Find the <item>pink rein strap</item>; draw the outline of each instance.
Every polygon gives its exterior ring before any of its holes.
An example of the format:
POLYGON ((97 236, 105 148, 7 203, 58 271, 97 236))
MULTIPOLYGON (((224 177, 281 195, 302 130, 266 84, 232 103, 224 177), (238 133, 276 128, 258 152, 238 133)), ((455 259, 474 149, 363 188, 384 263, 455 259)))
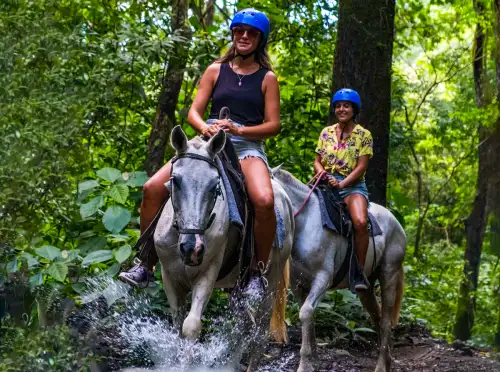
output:
POLYGON ((306 204, 310 198, 310 197, 321 180, 321 179, 322 178, 317 176, 321 173, 318 172, 306 185, 308 185, 314 181, 316 178, 316 180, 313 186, 309 192, 307 196, 304 201, 298 209, 294 214, 293 216, 295 217, 299 214, 306 204))

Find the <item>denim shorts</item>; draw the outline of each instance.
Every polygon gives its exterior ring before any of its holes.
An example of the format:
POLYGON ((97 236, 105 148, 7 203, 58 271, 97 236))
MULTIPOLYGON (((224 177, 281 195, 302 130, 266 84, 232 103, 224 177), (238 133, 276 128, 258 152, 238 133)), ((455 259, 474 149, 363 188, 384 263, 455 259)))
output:
MULTIPOLYGON (((267 157, 264 150, 264 142, 260 140, 252 140, 230 134, 228 133, 227 135, 230 139, 238 155, 240 161, 246 158, 251 157, 261 158, 266 165, 269 170, 270 168, 268 162, 267 157)), ((211 125, 217 121, 216 119, 209 119, 206 123, 207 125, 211 125)), ((232 121, 232 124, 238 127, 243 127, 244 125, 232 121)))
MULTIPOLYGON (((348 196, 354 194, 359 194, 363 195, 366 199, 368 204, 369 204, 369 200, 368 191, 365 181, 364 180, 359 182, 355 184, 348 187, 342 189, 338 189, 340 197, 344 199, 348 196)), ((336 174, 328 174, 331 176, 335 177, 339 182, 345 179, 346 177, 338 173, 334 173, 336 174)))

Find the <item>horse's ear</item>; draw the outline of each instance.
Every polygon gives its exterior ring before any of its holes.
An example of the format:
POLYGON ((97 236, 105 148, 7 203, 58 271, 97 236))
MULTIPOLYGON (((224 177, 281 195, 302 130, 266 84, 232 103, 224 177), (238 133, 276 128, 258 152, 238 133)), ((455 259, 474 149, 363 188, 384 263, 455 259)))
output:
POLYGON ((224 148, 226 141, 226 134, 222 129, 220 130, 219 130, 217 134, 210 139, 207 145, 207 149, 209 153, 215 156, 218 153, 224 148))
POLYGON ((171 146, 175 149, 177 153, 182 153, 186 151, 187 149, 187 144, 188 140, 187 137, 179 124, 173 128, 173 129, 171 133, 171 139, 170 137, 171 146))

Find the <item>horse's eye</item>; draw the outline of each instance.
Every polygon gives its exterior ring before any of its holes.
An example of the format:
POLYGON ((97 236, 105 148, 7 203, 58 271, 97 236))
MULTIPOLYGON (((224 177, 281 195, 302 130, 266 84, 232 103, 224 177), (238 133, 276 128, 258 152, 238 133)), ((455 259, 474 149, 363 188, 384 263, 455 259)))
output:
POLYGON ((176 185, 174 186, 179 187, 181 186, 181 177, 177 175, 173 176, 172 176, 170 180, 172 181, 172 185, 176 185))
POLYGON ((209 192, 214 193, 216 192, 219 184, 219 182, 220 181, 216 180, 215 181, 210 183, 208 188, 209 192))

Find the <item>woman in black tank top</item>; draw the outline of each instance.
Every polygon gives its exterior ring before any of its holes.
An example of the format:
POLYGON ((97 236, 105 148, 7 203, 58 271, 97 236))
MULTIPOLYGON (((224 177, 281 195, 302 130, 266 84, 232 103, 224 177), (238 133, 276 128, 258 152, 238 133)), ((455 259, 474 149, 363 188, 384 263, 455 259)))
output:
MULTIPOLYGON (((248 286, 249 291, 264 293, 263 283, 258 268, 267 265, 276 230, 276 218, 274 210, 274 196, 266 157, 263 148, 262 141, 279 133, 280 103, 278 82, 276 76, 272 71, 266 49, 266 45, 270 29, 270 22, 265 14, 254 9, 245 9, 236 14, 231 24, 233 43, 230 49, 218 60, 208 67, 201 78, 199 88, 188 115, 189 124, 201 134, 210 137, 214 135, 221 129, 228 133, 239 155, 242 170, 245 176, 246 188, 255 211, 255 232, 256 260, 253 266, 253 277, 248 286), (217 120, 221 107, 229 107, 231 120, 217 120), (202 117, 210 101, 211 107, 209 126, 202 117)), ((141 233, 147 228, 163 203, 169 195, 164 185, 170 179, 171 165, 169 160, 144 186, 140 213, 141 233)), ((139 261, 132 269, 119 275, 120 279, 136 286, 146 285, 152 275, 151 270, 158 260, 154 246, 146 244, 137 257, 139 261)))
POLYGON ((264 13, 251 9, 246 9, 236 14, 231 25, 233 44, 225 55, 208 67, 201 79, 199 88, 188 115, 188 122, 199 132, 208 136, 214 135, 221 129, 232 135, 230 137, 238 153, 249 197, 255 209, 255 224, 256 260, 254 264, 254 275, 249 285, 250 289, 264 292, 257 267, 262 267, 267 264, 276 230, 276 218, 274 210, 274 196, 267 161, 262 146, 260 151, 256 150, 255 143, 262 145, 262 141, 279 133, 280 103, 278 81, 271 68, 266 50, 266 44, 270 28, 269 21, 264 13), (230 109, 230 120, 209 120, 214 123, 208 126, 202 117, 210 101, 211 105, 210 119, 217 119, 221 108, 225 106, 230 109), (241 125, 234 125, 235 121, 241 125))

